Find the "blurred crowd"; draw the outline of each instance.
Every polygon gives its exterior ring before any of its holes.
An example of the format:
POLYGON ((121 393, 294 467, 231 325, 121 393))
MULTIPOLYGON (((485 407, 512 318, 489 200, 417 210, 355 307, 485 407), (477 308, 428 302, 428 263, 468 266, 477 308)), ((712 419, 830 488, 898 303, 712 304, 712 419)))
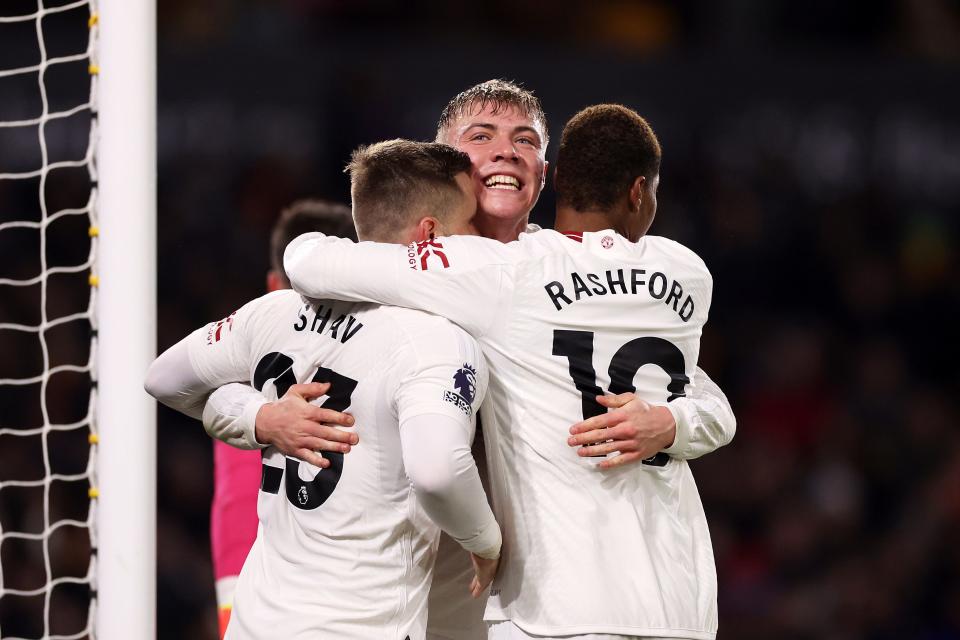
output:
MULTIPOLYGON (((489 3, 479 13, 444 2, 410 10, 407 2, 308 0, 165 2, 160 6, 159 348, 264 292, 269 229, 281 207, 304 195, 349 200, 342 166, 355 145, 391 137, 429 138, 442 105, 460 89, 494 76, 519 80, 541 95, 555 141, 566 117, 588 103, 620 101, 648 116, 664 146, 658 217, 651 232, 684 242, 704 258, 715 279, 713 305, 702 343, 701 366, 727 391, 740 422, 734 443, 692 464, 712 532, 719 578, 720 640, 946 640, 960 637, 960 464, 957 350, 960 165, 960 9, 954 1, 886 1, 839 9, 833 3, 687 2, 489 3)), ((158 597, 160 638, 214 638, 216 626, 208 537, 212 449, 199 424, 161 408, 158 430, 158 597)), ((35 209, 35 186, 0 182, 2 221, 35 209)), ((30 243, 4 243, 4 267, 30 272, 30 243)), ((0 439, 0 480, 31 454, 0 439)), ((89 187, 81 177, 65 181, 56 198, 83 202, 89 187)), ((0 493, 0 517, 28 519, 29 507, 0 493)), ((5 415, 31 423, 32 409, 0 392, 5 415)), ((549 181, 532 220, 546 225, 553 217, 549 181)), ((35 301, 3 292, 2 313, 15 315, 35 301)), ((1 362, 37 356, 4 341, 1 362)), ((4 578, 15 563, 4 549, 4 578)), ((84 246, 63 242, 61 256, 84 246)))

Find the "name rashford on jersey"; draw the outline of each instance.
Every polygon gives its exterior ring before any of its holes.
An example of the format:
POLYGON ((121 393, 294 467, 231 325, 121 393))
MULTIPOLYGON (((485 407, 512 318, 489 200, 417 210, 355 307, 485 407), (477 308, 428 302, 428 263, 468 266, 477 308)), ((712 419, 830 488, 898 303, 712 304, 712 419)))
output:
POLYGON ((704 378, 697 368, 700 335, 710 307, 713 280, 701 259, 682 245, 661 237, 645 237, 633 243, 609 230, 567 236, 550 230, 526 234, 508 245, 477 237, 438 238, 428 246, 400 247, 370 243, 354 245, 316 234, 303 235, 288 246, 284 265, 294 287, 306 296, 373 301, 425 310, 451 319, 478 339, 490 366, 490 390, 482 411, 494 511, 504 531, 503 557, 486 612, 487 621, 510 620, 529 633, 551 636, 598 633, 711 640, 717 631, 716 575, 707 523, 687 460, 724 444, 732 435, 732 414, 722 393, 708 382, 709 395, 688 397, 691 380, 704 378), (579 457, 566 443, 569 425, 604 411, 595 395, 631 391, 651 403, 668 404, 678 423, 675 444, 640 465, 600 470, 595 459, 579 457))

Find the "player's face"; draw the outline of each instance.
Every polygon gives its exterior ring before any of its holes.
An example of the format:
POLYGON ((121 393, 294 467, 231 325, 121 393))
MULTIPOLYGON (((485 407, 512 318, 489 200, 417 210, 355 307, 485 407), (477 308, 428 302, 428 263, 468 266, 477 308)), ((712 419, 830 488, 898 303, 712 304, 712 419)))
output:
POLYGON ((543 125, 513 108, 504 109, 494 115, 492 105, 478 112, 470 112, 453 121, 447 130, 445 142, 467 153, 471 158, 473 169, 471 177, 479 205, 479 215, 503 219, 520 219, 528 216, 536 203, 543 186, 546 168, 543 125))
POLYGON ((478 207, 477 198, 474 192, 472 177, 465 173, 461 173, 456 176, 457 183, 460 188, 460 197, 456 205, 447 215, 441 226, 440 235, 479 235, 476 225, 476 220, 478 207))

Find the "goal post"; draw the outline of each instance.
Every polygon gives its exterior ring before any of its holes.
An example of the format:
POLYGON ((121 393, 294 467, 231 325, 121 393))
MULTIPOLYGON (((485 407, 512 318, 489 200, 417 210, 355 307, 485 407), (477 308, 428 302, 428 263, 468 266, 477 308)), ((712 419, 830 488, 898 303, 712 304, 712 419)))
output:
POLYGON ((143 389, 144 374, 156 350, 156 0, 97 0, 95 4, 98 22, 96 55, 98 107, 95 123, 99 138, 97 155, 98 243, 97 275, 98 281, 98 416, 97 593, 96 636, 100 640, 156 637, 156 408, 143 389))

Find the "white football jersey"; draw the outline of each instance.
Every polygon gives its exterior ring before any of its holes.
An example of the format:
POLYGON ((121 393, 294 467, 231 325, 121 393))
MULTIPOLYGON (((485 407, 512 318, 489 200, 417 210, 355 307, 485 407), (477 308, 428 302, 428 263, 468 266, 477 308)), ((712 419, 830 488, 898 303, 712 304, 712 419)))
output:
POLYGON ((679 419, 677 440, 670 448, 641 464, 601 470, 593 458, 581 458, 566 442, 571 424, 605 411, 594 399, 597 394, 632 391, 658 405, 683 395, 696 369, 701 332, 711 303, 712 279, 700 257, 674 241, 649 235, 633 243, 612 231, 566 235, 548 230, 525 234, 508 245, 477 237, 449 237, 402 247, 367 242, 356 244, 312 233, 299 237, 286 250, 285 267, 295 288, 308 297, 375 301, 421 309, 448 317, 479 339, 490 369, 490 390, 482 411, 492 503, 503 532, 503 555, 485 615, 488 621, 509 620, 531 634, 554 636, 592 633, 707 639, 716 637, 716 574, 706 518, 686 459, 697 455, 679 419))
POLYGON ((425 632, 427 596, 439 532, 419 503, 404 470, 398 424, 416 416, 440 414, 462 421, 472 433, 475 409, 483 397, 487 382, 486 365, 475 340, 445 319, 415 311, 364 304, 322 301, 311 306, 290 290, 272 293, 250 302, 228 318, 195 331, 188 339, 191 366, 202 380, 214 387, 232 381, 249 381, 269 398, 281 397, 292 384, 314 381, 333 383, 321 406, 353 414, 360 443, 348 455, 323 453, 333 463, 326 470, 283 455, 271 447, 265 449, 258 505, 260 532, 240 575, 227 637, 232 640, 323 637, 364 640, 422 640, 425 632))

